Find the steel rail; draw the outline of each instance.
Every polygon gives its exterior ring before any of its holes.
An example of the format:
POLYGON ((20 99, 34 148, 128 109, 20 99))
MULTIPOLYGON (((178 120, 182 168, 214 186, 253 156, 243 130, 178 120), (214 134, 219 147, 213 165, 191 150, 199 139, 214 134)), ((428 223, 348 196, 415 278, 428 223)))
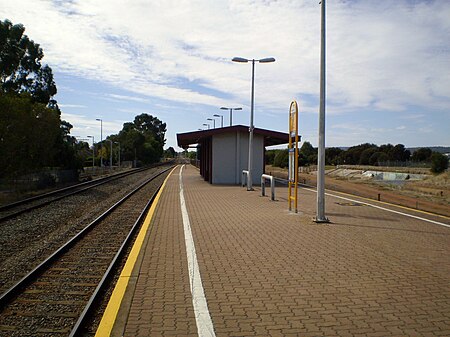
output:
POLYGON ((79 193, 98 186, 127 176, 133 174, 143 171, 150 168, 143 168, 114 175, 94 180, 71 186, 58 190, 46 193, 10 204, 0 207, 0 211, 2 211, 26 204, 27 203, 31 202, 64 192, 68 190, 78 189, 77 190, 69 193, 64 194, 55 198, 27 208, 22 209, 4 216, 0 217, 0 222, 2 222, 15 217, 19 215, 50 204, 54 202, 79 193), (85 185, 89 185, 83 188, 77 189, 85 185))
POLYGON ((94 310, 95 306, 99 299, 99 296, 110 281, 113 276, 113 270, 115 269, 129 244, 130 244, 134 234, 143 221, 157 194, 161 188, 162 184, 161 184, 151 197, 135 222, 129 233, 121 245, 96 288, 90 298, 88 302, 75 325, 72 329, 69 337, 72 337, 80 335, 85 323, 89 317, 89 314, 94 310))
POLYGON ((112 177, 117 177, 123 175, 133 173, 140 169, 135 169, 131 171, 122 172, 109 176, 103 177, 73 185, 52 191, 40 194, 35 196, 20 200, 4 205, 0 205, 0 212, 37 200, 57 194, 86 185, 96 182, 108 179, 112 177))
POLYGON ((38 277, 43 272, 59 257, 66 252, 77 242, 81 239, 100 222, 115 209, 130 197, 155 178, 172 168, 172 166, 154 175, 145 181, 113 205, 79 232, 32 270, 0 296, 0 312, 8 304, 10 300, 18 295, 20 291, 38 277))

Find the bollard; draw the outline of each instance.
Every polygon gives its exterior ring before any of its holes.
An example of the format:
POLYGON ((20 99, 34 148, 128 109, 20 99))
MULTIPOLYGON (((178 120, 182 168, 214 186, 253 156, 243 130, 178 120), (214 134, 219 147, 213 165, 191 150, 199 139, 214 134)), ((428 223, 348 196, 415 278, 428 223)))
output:
POLYGON ((271 200, 274 201, 275 199, 275 185, 274 183, 273 176, 264 174, 261 177, 261 195, 264 196, 265 196, 265 181, 267 178, 270 182, 271 186, 271 200))
POLYGON ((242 173, 242 187, 246 186, 247 185, 248 187, 248 170, 243 170, 242 173), (245 180, 245 184, 244 182, 245 180))

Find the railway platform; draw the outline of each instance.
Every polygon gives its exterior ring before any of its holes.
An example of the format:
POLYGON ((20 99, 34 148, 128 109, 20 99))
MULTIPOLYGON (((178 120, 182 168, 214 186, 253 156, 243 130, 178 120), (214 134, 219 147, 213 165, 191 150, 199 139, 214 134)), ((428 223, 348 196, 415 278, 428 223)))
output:
POLYGON ((95 336, 450 336, 450 219, 336 193, 326 195, 326 214, 332 222, 319 224, 314 222, 316 193, 308 188, 299 188, 299 213, 288 212, 287 187, 276 187, 275 200, 260 195, 260 188, 250 192, 238 186, 215 186, 203 181, 195 167, 187 165, 175 169, 167 179, 155 205, 150 212, 122 273, 95 336))

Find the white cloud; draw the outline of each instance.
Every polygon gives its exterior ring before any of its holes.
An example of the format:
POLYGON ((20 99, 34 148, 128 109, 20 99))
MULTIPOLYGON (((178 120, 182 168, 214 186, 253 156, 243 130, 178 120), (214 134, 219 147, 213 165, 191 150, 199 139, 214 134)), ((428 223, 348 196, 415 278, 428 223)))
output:
POLYGON ((141 98, 143 97, 130 96, 114 94, 106 94, 106 97, 111 98, 115 100, 123 101, 131 101, 145 103, 149 103, 150 101, 149 99, 141 98))
MULTIPOLYGON (((274 56, 277 62, 270 64, 257 64, 255 68, 255 97, 257 105, 275 114, 284 112, 292 99, 298 99, 303 112, 316 113, 319 82, 320 7, 317 1, 281 1, 247 0, 211 1, 207 0, 123 1, 74 0, 69 2, 41 0, 0 0, 0 16, 24 24, 30 37, 41 44, 46 55, 44 60, 57 72, 105 82, 116 88, 125 89, 140 96, 112 94, 105 96, 113 99, 147 103, 156 98, 169 103, 201 104, 214 107, 225 105, 249 106, 250 97, 251 64, 238 64, 230 62, 233 56, 256 58, 274 56)), ((444 111, 450 108, 450 19, 450 1, 345 1, 328 1, 327 11, 327 112, 331 114, 356 114, 360 111, 387 111, 402 115, 412 106, 417 108, 417 115, 427 115, 432 111, 444 111)))
POLYGON ((61 108, 86 108, 86 106, 85 105, 73 104, 59 104, 57 105, 61 108))

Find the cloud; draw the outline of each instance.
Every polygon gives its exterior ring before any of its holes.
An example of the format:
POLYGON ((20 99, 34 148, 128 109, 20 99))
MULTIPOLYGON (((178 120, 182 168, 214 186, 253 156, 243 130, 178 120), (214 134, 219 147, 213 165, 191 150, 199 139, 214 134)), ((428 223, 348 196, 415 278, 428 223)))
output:
POLYGON ((57 105, 61 108, 86 108, 86 106, 85 105, 73 104, 59 104, 57 105))
MULTIPOLYGON (((266 111, 271 111, 271 118, 278 114, 284 114, 291 100, 298 99, 303 112, 314 114, 318 111, 320 37, 320 9, 317 1, 302 0, 292 1, 241 0, 217 1, 202 0, 130 1, 114 0, 106 1, 88 0, 58 1, 36 0, 0 0, 0 15, 24 24, 30 37, 41 44, 45 53, 44 62, 49 63, 55 72, 104 82, 115 88, 125 89, 136 95, 108 94, 109 99, 148 103, 156 99, 172 104, 202 105, 215 108, 222 105, 250 106, 251 64, 239 64, 231 62, 231 57, 238 56, 249 58, 276 57, 276 63, 255 65, 255 100, 257 105, 266 111)), ((445 70, 450 69, 450 1, 415 1, 403 0, 378 2, 366 0, 327 2, 327 113, 334 115, 357 115, 362 111, 386 111, 396 115, 406 114, 411 106, 415 107, 419 116, 450 110, 450 74, 445 70)))
MULTIPOLYGON (((47 61, 58 71, 78 74, 90 78, 100 78, 113 84, 119 83, 135 93, 178 101, 217 105, 223 101, 219 97, 202 93, 180 84, 177 80, 180 76, 188 81, 202 80, 205 87, 234 95, 237 101, 248 101, 251 65, 233 64, 229 61, 233 56, 256 57, 276 56, 276 64, 260 64, 256 66, 257 89, 260 94, 259 102, 279 105, 289 100, 298 92, 317 95, 318 90, 319 34, 319 9, 316 3, 305 1, 294 2, 238 1, 158 1, 146 2, 113 0, 106 2, 90 0, 63 2, 27 0, 19 2, 2 0, 3 11, 12 14, 13 19, 24 23, 28 33, 44 47, 47 61)), ((443 12, 450 9, 450 4, 443 2, 420 2, 413 4, 405 0, 392 3, 377 4, 369 1, 330 3, 328 7, 328 85, 330 99, 345 103, 350 109, 370 107, 399 111, 411 100, 421 105, 439 104, 439 96, 449 97, 450 78, 441 69, 449 68, 449 23, 443 12)))
POLYGON ((104 95, 108 98, 111 98, 115 100, 124 101, 131 101, 145 103, 149 103, 150 101, 150 100, 145 98, 133 96, 120 95, 116 94, 108 94, 104 95))

